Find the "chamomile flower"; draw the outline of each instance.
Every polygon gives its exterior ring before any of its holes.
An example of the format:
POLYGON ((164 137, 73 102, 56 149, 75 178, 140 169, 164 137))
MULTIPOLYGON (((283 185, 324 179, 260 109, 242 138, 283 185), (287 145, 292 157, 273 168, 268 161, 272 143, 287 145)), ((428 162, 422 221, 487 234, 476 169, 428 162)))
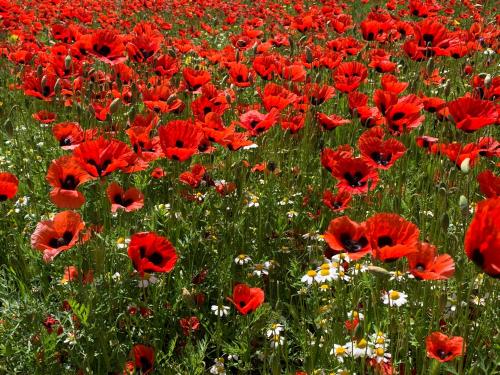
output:
POLYGON ((278 323, 275 323, 271 325, 271 327, 267 330, 266 334, 270 339, 272 336, 279 335, 284 331, 284 327, 282 324, 278 323))
POLYGON ((348 254, 344 253, 340 253, 335 255, 334 254, 331 258, 331 261, 334 262, 340 263, 347 262, 349 263, 351 260, 348 254))
POLYGON ((334 269, 327 267, 326 268, 320 267, 317 271, 318 275, 318 279, 321 283, 333 281, 333 280, 337 279, 337 275, 334 269))
POLYGON ((341 363, 345 362, 344 361, 344 357, 349 354, 348 350, 345 346, 337 345, 339 344, 334 344, 334 346, 332 350, 330 351, 330 355, 334 355, 337 361, 341 363))
POLYGON ((230 310, 230 308, 229 306, 221 305, 212 305, 211 308, 211 312, 212 310, 213 314, 219 317, 223 317, 228 315, 230 310))
POLYGON ((252 274, 259 277, 264 275, 268 275, 269 274, 268 270, 264 264, 257 263, 253 265, 253 269, 252 274))
POLYGON ((251 262, 251 258, 248 255, 244 254, 239 254, 234 260, 234 262, 238 265, 244 265, 250 262, 251 262))
POLYGON ((144 277, 139 280, 138 285, 139 288, 145 288, 149 286, 151 284, 155 284, 159 281, 157 277, 151 274, 145 273, 144 272, 144 277))
POLYGON ((390 340, 385 336, 383 332, 379 331, 378 331, 370 336, 370 341, 371 345, 375 348, 381 348, 379 347, 385 348, 389 344, 390 340))
POLYGON ((331 288, 330 287, 328 284, 322 284, 319 286, 319 290, 322 292, 326 292, 330 291, 331 288))
POLYGON ((350 280, 350 277, 343 269, 338 272, 338 276, 337 277, 342 280, 347 282, 348 281, 350 280))
POLYGON ((271 338, 271 343, 270 341, 271 348, 275 349, 281 346, 283 346, 285 340, 283 336, 279 335, 273 335, 271 338))
POLYGON ((366 265, 362 263, 357 263, 353 265, 355 266, 350 267, 349 270, 352 275, 357 275, 366 272, 368 269, 366 265))
POLYGON ((383 303, 390 306, 394 306, 398 307, 403 305, 406 304, 407 300, 407 294, 393 290, 389 290, 388 292, 384 293, 383 298, 382 296, 383 303))
POLYGON ((348 312, 347 315, 350 320, 357 319, 360 321, 364 320, 364 314, 359 312, 355 310, 348 312))
POLYGON ((321 277, 316 270, 309 270, 301 279, 301 281, 309 285, 314 284, 312 283, 317 283, 321 281, 321 277))
POLYGON ((210 369, 210 373, 216 375, 225 375, 226 373, 225 367, 224 364, 224 358, 221 357, 216 359, 214 365, 212 365, 210 369))
POLYGON ((414 276, 407 272, 402 272, 397 270, 395 271, 391 271, 389 272, 390 274, 391 275, 389 280, 392 281, 397 281, 399 282, 404 280, 407 278, 414 278, 412 277, 414 276))
POLYGON ((346 344, 345 346, 348 352, 352 357, 357 358, 371 355, 371 350, 367 342, 364 338, 358 341, 353 341, 346 344))
POLYGON ((117 245, 116 245, 118 249, 123 249, 128 248, 128 244, 130 243, 130 238, 126 238, 120 237, 117 241, 117 245))
POLYGON ((373 350, 371 357, 377 361, 377 363, 384 362, 388 362, 391 358, 391 354, 384 351, 386 350, 382 347, 377 347, 377 348, 373 350))

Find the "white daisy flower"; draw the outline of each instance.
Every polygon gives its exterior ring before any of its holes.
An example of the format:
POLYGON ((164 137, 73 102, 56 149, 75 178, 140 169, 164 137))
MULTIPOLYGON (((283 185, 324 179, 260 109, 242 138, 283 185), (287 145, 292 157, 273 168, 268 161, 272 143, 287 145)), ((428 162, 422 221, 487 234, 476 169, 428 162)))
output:
POLYGON ((309 285, 314 284, 312 283, 317 283, 321 281, 321 277, 316 270, 309 270, 301 279, 301 281, 309 285))
POLYGON ((235 263, 239 265, 244 265, 250 262, 251 262, 251 258, 248 255, 244 254, 239 254, 234 260, 235 263))
POLYGON ((270 339, 272 336, 279 335, 284 331, 284 327, 283 325, 278 323, 275 323, 271 325, 271 327, 267 330, 266 334, 270 339))
POLYGON ((382 298, 383 302, 383 303, 390 306, 394 306, 398 307, 403 305, 406 304, 407 300, 407 294, 393 290, 389 290, 386 294, 385 292, 382 298))
POLYGON ((230 308, 229 306, 221 305, 212 305, 211 308, 211 312, 212 310, 213 314, 219 317, 227 316, 229 314, 230 308))

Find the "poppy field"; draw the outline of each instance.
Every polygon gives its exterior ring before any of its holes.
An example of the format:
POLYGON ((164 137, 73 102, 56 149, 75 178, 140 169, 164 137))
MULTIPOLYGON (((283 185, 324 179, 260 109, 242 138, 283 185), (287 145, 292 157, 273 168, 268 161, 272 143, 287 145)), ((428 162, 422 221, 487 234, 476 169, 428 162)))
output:
POLYGON ((390 0, 281 0, 99 0, 0 0, 0 374, 290 374, 294 375, 397 374, 500 374, 500 58, 500 18, 496 1, 390 0))

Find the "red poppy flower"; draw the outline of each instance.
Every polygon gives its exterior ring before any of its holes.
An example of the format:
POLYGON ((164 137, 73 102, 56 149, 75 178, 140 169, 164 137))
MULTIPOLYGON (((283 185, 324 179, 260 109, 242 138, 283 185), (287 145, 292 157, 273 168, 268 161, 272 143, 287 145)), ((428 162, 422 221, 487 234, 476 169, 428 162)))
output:
POLYGON ((195 126, 192 122, 184 120, 174 120, 159 128, 160 143, 164 153, 167 158, 179 161, 184 161, 188 159, 193 155, 198 152, 198 148, 204 136, 203 132, 199 127, 195 126))
POLYGON ((358 62, 350 61, 352 62, 344 62, 339 65, 335 71, 333 76, 335 83, 335 88, 340 91, 346 93, 352 92, 357 89, 360 85, 367 77, 367 68, 362 64, 358 62))
POLYGON ((427 356, 435 359, 441 362, 448 362, 458 357, 463 355, 465 351, 465 346, 463 338, 459 336, 450 337, 440 332, 432 332, 426 339, 426 346, 427 356))
POLYGON ((365 223, 360 224, 352 220, 346 216, 342 216, 331 221, 324 235, 324 239, 334 254, 344 252, 348 253, 350 258, 355 260, 361 258, 366 255, 371 253, 371 247, 366 232, 365 223))
POLYGON ((80 185, 94 178, 83 170, 75 159, 71 156, 67 155, 53 161, 49 167, 46 178, 49 184, 54 188, 50 193, 50 197, 52 201, 57 207, 75 209, 79 208, 85 203, 85 198, 82 193, 76 190, 80 185))
POLYGON ((134 268, 142 275, 146 272, 155 272, 166 273, 172 271, 177 261, 177 255, 175 249, 169 240, 152 232, 143 232, 132 235, 128 250, 128 257, 132 260, 134 268))
POLYGON ((152 347, 141 344, 135 344, 132 349, 132 353, 134 360, 135 369, 139 369, 141 374, 146 375, 152 373, 153 369, 154 362, 155 356, 154 350, 152 347))
POLYGON ((203 166, 199 164, 195 164, 191 169, 192 170, 188 172, 184 172, 179 176, 179 180, 183 183, 189 185, 194 188, 198 187, 203 178, 205 174, 206 170, 203 166))
POLYGON ((295 115, 289 116, 281 120, 281 127, 285 130, 289 130, 291 134, 294 134, 304 127, 305 123, 305 116, 302 114, 299 114, 295 115))
POLYGON ((163 83, 149 88, 145 87, 141 90, 143 98, 143 102, 146 107, 153 111, 157 113, 167 113, 181 111, 184 107, 184 103, 179 99, 175 95, 175 93, 171 87, 167 83, 163 83))
POLYGON ((251 76, 248 67, 241 63, 232 62, 234 63, 229 63, 229 75, 231 78, 231 82, 238 87, 249 87, 251 84, 251 76))
POLYGON ((59 80, 57 76, 51 73, 44 75, 40 78, 36 73, 30 73, 25 76, 23 84, 24 94, 28 96, 32 96, 45 101, 52 101, 55 95, 55 83, 59 80))
POLYGON ((492 171, 486 170, 477 175, 477 179, 479 183, 480 190, 487 198, 491 198, 500 197, 500 177, 494 175, 492 171))
POLYGON ((469 97, 462 97, 448 103, 448 108, 457 128, 467 132, 473 132, 489 125, 495 124, 499 115, 495 105, 491 101, 471 98, 469 97))
POLYGON ((252 136, 256 136, 266 131, 276 124, 277 121, 278 111, 279 110, 273 109, 267 114, 263 114, 256 110, 251 110, 241 115, 239 119, 240 126, 247 130, 252 136))
POLYGON ((264 107, 268 112, 275 108, 280 111, 286 108, 288 105, 297 100, 297 95, 282 86, 278 85, 274 83, 268 83, 261 94, 262 100, 264 107))
POLYGON ((190 91, 196 91, 211 80, 211 76, 209 72, 205 70, 197 70, 187 67, 185 67, 182 73, 187 86, 190 91))
POLYGON ((454 262, 451 256, 447 254, 439 255, 436 254, 436 247, 428 243, 420 242, 417 246, 417 252, 407 255, 407 257, 409 268, 409 272, 414 275, 416 279, 422 280, 441 280, 450 278, 454 274, 455 270, 454 262))
POLYGON ((235 307, 241 314, 245 315, 250 312, 254 311, 258 308, 263 304, 265 298, 263 289, 257 288, 252 288, 245 284, 237 284, 234 288, 232 298, 228 297, 227 298, 235 307))
POLYGON ((492 198, 479 202, 465 237, 465 251, 468 257, 487 274, 495 278, 500 278, 500 253, 498 250, 500 246, 500 198, 492 198))
POLYGON ((18 184, 19 184, 18 180, 16 176, 10 173, 6 172, 0 172, 0 202, 5 201, 12 198, 16 195, 18 188, 18 184))
POLYGON ((315 84, 306 84, 304 88, 305 95, 307 96, 309 103, 316 106, 322 104, 332 98, 335 94, 335 90, 332 86, 315 84))
POLYGON ((416 142, 418 146, 419 147, 424 148, 428 150, 428 152, 429 152, 433 151, 431 150, 433 146, 437 145, 439 139, 434 137, 423 135, 425 136, 420 136, 416 138, 416 142))
POLYGON ((96 140, 86 141, 80 144, 78 148, 74 149, 73 154, 76 159, 82 168, 94 177, 102 177, 107 175, 118 169, 124 168, 131 164, 134 154, 127 144, 117 140, 100 137, 96 140))
POLYGON ((153 161, 163 156, 163 152, 160 144, 160 140, 158 136, 154 137, 150 137, 152 125, 146 127, 142 126, 133 126, 126 130, 126 132, 130 140, 130 142, 134 151, 138 157, 147 162, 153 161))
POLYGON ((325 113, 318 112, 316 116, 317 119, 320 125, 326 130, 332 130, 340 126, 350 123, 351 121, 335 114, 329 115, 323 114, 325 113))
POLYGON ((403 156, 406 151, 406 147, 396 139, 392 138, 386 140, 376 137, 359 137, 358 146, 362 157, 368 164, 376 168, 383 169, 389 169, 394 164, 396 160, 403 156))
POLYGON ((141 22, 134 27, 134 35, 126 46, 127 52, 131 59, 137 62, 142 62, 151 60, 155 53, 159 51, 163 40, 163 36, 159 30, 158 31, 153 23, 141 22))
POLYGON ((115 64, 122 63, 126 60, 126 56, 124 56, 125 47, 120 36, 114 30, 97 30, 91 35, 90 40, 91 49, 90 53, 94 55, 100 60, 108 64, 114 65, 115 64))
POLYGON ((469 160, 469 164, 471 167, 475 165, 479 154, 480 149, 475 143, 471 143, 464 145, 457 142, 455 142, 448 144, 440 144, 439 152, 447 156, 449 160, 453 162, 458 168, 461 168, 463 162, 467 159, 469 160))
POLYGON ((282 69, 282 65, 276 56, 270 55, 261 55, 254 58, 253 67, 256 72, 262 79, 266 80, 270 80, 277 74, 281 73, 282 69))
POLYGON ((31 243, 32 247, 43 252, 43 259, 47 262, 52 261, 58 254, 71 248, 76 244, 79 239, 80 233, 84 228, 85 224, 78 213, 71 211, 64 211, 55 215, 53 219, 39 222, 36 227, 34 232, 31 237, 31 243))
POLYGON ((400 99, 397 104, 394 104, 388 108, 385 115, 387 122, 388 129, 393 133, 397 135, 408 132, 418 127, 424 121, 425 117, 419 113, 423 107, 423 105, 420 99, 414 95, 410 95, 400 99))
POLYGON ((418 227, 414 224, 406 220, 397 214, 387 213, 378 213, 371 217, 366 222, 367 234, 369 238, 372 249, 372 253, 375 258, 384 261, 392 261, 413 253, 417 250, 418 238, 420 233, 418 227))
POLYGON ((123 209, 127 212, 135 211, 143 207, 144 203, 144 196, 138 189, 134 188, 130 188, 125 191, 116 183, 111 183, 106 190, 108 198, 111 204, 111 211, 115 212, 119 209, 123 209))
MULTIPOLYGON (((75 148, 84 141, 85 133, 78 123, 74 122, 66 122, 62 123, 58 123, 52 127, 52 132, 54 136, 63 150, 71 150, 75 148)), ((88 135, 91 136, 90 132, 88 135)))
POLYGON ((57 116, 55 113, 43 110, 42 110, 35 113, 31 116, 36 120, 43 124, 48 124, 54 122, 57 116))
POLYGON ((338 181, 337 188, 341 190, 344 189, 352 194, 363 194, 374 189, 377 185, 379 178, 377 170, 373 168, 362 158, 342 158, 332 167, 332 174, 338 181))
POLYGON ((409 83, 405 82, 402 82, 398 81, 397 77, 391 74, 385 74, 381 79, 381 85, 383 90, 392 92, 396 94, 400 94, 401 93, 408 87, 409 83))
POLYGON ((323 194, 322 201, 329 209, 335 212, 342 211, 348 208, 349 204, 352 199, 352 195, 347 191, 340 191, 334 195, 330 190, 325 190, 323 194))
POLYGON ((321 162, 323 167, 332 174, 335 165, 341 160, 352 157, 353 151, 350 145, 342 145, 334 149, 326 148, 322 150, 321 155, 321 162))
POLYGON ((200 325, 200 323, 199 319, 195 316, 193 316, 189 317, 183 318, 179 320, 179 323, 184 335, 188 336, 195 332, 195 331, 199 329, 200 325))

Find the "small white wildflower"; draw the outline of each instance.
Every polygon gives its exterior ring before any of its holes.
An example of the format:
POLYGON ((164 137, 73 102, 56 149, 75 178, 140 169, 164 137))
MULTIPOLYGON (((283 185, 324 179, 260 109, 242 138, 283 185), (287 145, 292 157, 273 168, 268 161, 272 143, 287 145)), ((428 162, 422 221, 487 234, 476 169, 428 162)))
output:
POLYGON ((239 254, 234 260, 235 263, 239 265, 244 265, 250 262, 251 262, 251 258, 248 255, 244 254, 239 254))
POLYGON ((407 300, 407 296, 405 293, 396 291, 397 290, 389 290, 389 292, 385 293, 384 294, 382 298, 384 304, 391 306, 395 306, 398 307, 403 305, 406 304, 407 300))
POLYGON ((212 305, 211 308, 211 312, 212 310, 213 314, 219 317, 223 317, 228 315, 230 311, 230 307, 229 306, 221 305, 212 305))

